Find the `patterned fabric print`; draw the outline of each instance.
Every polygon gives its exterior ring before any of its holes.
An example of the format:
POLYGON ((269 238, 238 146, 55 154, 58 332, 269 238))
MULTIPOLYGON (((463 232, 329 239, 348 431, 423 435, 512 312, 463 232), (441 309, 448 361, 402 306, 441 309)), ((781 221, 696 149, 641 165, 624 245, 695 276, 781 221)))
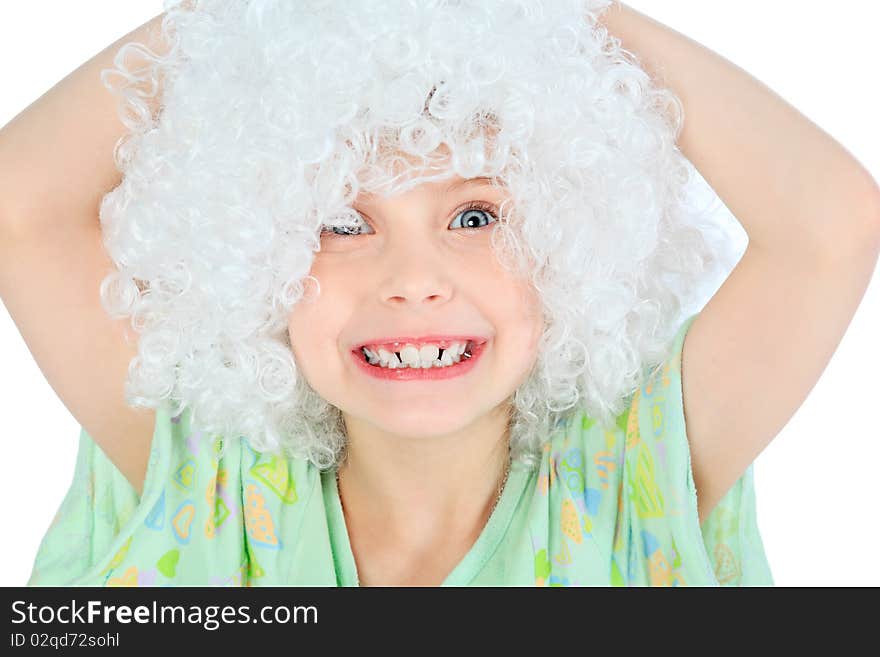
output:
MULTIPOLYGON (((683 323, 666 361, 647 376, 644 384, 630 398, 628 408, 618 417, 615 428, 604 431, 582 412, 572 417, 546 447, 535 496, 549 506, 549 528, 533 523, 531 540, 535 551, 535 584, 541 586, 600 584, 617 586, 772 585, 772 578, 760 539, 756 519, 752 467, 742 475, 700 527, 681 399, 681 350, 686 332, 695 316, 683 323), (599 564, 608 566, 604 574, 596 571, 599 564)), ((539 505, 533 504, 533 518, 539 505)))
POLYGON ((190 430, 188 414, 172 418, 160 410, 157 414, 156 429, 142 499, 84 431, 80 435, 80 448, 74 481, 40 547, 29 584, 74 584, 118 586, 220 584, 245 585, 266 574, 257 555, 261 549, 277 550, 282 546, 274 530, 273 512, 266 506, 266 493, 288 508, 297 502, 295 467, 282 457, 256 454, 245 440, 239 441, 221 457, 221 439, 209 441, 199 432, 190 430), (242 477, 240 463, 248 459, 250 470, 242 477))
POLYGON ((754 473, 751 464, 700 526, 697 514, 697 500, 687 440, 682 398, 681 357, 684 335, 694 318, 690 318, 677 337, 672 355, 648 380, 634 397, 629 416, 634 417, 632 442, 635 449, 628 449, 626 458, 627 480, 632 492, 633 508, 627 516, 630 520, 630 537, 640 537, 638 542, 627 546, 630 556, 642 550, 642 558, 648 558, 648 570, 636 568, 635 581, 657 585, 678 585, 701 580, 701 570, 708 570, 720 585, 771 585, 772 578, 759 536, 754 495, 754 473), (666 498, 651 494, 658 486, 667 493, 666 498), (698 533, 702 546, 691 538, 698 533))
MULTIPOLYGON (((539 468, 527 469, 516 463, 498 506, 470 551, 443 582, 448 585, 626 586, 773 585, 756 522, 753 473, 750 466, 700 527, 681 397, 681 347, 693 316, 681 326, 666 361, 649 373, 612 427, 604 429, 581 411, 560 420, 545 446, 539 468)), ((38 551, 29 585, 171 586, 176 585, 272 585, 351 586, 357 583, 356 569, 332 472, 321 473, 305 460, 255 452, 246 439, 231 441, 224 452, 221 437, 210 439, 190 427, 188 413, 173 418, 159 410, 142 498, 83 430, 73 482, 38 551)))
POLYGON ((608 575, 608 546, 618 507, 610 487, 618 465, 613 451, 615 438, 614 431, 601 432, 592 420, 581 412, 564 421, 545 447, 530 512, 530 538, 535 552, 534 567, 534 585, 539 586, 566 586, 611 585, 608 575))
MULTIPOLYGON (((116 556, 101 573, 107 586, 134 586, 175 585, 204 583, 188 576, 188 564, 200 560, 214 562, 208 543, 217 536, 214 510, 225 491, 218 493, 219 481, 223 481, 227 471, 218 458, 222 443, 219 437, 209 441, 200 431, 191 431, 185 416, 169 417, 170 435, 159 434, 160 417, 157 413, 157 434, 154 438, 157 448, 165 450, 168 455, 164 487, 155 486, 155 496, 144 496, 144 507, 149 506, 138 529, 129 534, 121 555, 116 556)), ((231 505, 236 509, 241 505, 233 500, 231 505)), ((229 550, 228 556, 234 555, 235 551, 229 550)))

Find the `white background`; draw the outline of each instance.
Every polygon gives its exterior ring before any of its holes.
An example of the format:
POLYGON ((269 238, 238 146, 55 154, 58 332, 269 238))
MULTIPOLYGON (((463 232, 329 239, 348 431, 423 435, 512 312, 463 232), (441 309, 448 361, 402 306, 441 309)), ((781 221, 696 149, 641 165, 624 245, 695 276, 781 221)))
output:
MULTIPOLYGON (((759 524, 776 585, 880 585, 880 569, 874 568, 870 559, 880 540, 874 483, 880 454, 880 432, 876 418, 875 369, 880 361, 880 297, 875 279, 833 359, 804 404, 767 449, 758 458, 755 465, 759 524)), ((778 0, 742 0, 706 3, 693 0, 632 0, 628 4, 712 48, 767 84, 840 142, 880 179, 880 139, 877 65, 880 59, 876 30, 880 13, 873 1, 839 0, 832 6, 820 2, 796 3, 778 0)), ((0 407, 4 441, 0 467, 0 503, 2 526, 0 585, 22 585, 27 581, 37 547, 72 478, 79 427, 45 380, 4 308, 0 303, 0 407)), ((0 126, 5 124, 59 80, 115 40, 162 11, 160 0, 83 0, 79 1, 5 2, 0 33, 0 126)))

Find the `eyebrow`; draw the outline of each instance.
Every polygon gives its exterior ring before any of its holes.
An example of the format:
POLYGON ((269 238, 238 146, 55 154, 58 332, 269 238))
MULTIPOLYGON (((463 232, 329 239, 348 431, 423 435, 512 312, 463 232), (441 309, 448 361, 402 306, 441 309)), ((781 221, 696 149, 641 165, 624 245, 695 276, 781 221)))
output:
POLYGON ((491 184, 492 178, 484 176, 472 178, 464 179, 453 183, 446 189, 446 193, 453 191, 462 186, 468 184, 475 184, 486 185, 491 184))
MULTIPOLYGON (((447 194, 459 188, 470 184, 482 186, 489 186, 492 182, 492 178, 487 176, 476 177, 467 179, 463 179, 452 183, 442 194, 447 194)), ((366 200, 365 204, 371 204, 371 200, 366 200)), ((442 193, 436 190, 435 194, 439 195, 442 193)))

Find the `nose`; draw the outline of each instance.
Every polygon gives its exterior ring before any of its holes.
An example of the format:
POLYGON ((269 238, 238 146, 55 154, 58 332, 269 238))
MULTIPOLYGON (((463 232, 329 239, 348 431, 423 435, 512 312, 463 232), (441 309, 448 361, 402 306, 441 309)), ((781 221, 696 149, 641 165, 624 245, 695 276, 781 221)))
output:
POLYGON ((425 239, 420 247, 412 243, 395 245, 386 256, 386 261, 383 265, 385 273, 379 288, 381 299, 384 303, 399 305, 406 304, 417 306, 425 303, 438 304, 448 301, 452 298, 453 288, 448 269, 449 263, 444 261, 444 256, 438 248, 430 246, 425 239))

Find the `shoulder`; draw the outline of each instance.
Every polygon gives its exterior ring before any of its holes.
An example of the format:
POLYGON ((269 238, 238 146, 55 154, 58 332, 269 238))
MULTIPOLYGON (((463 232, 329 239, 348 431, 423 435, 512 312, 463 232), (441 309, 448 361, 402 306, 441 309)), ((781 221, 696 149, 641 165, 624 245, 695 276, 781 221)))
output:
POLYGON ((152 584, 188 585, 244 582, 245 578, 265 577, 274 580, 281 565, 276 556, 282 546, 282 525, 289 536, 295 535, 309 491, 319 490, 319 471, 305 460, 255 451, 245 437, 228 438, 206 434, 197 427, 188 411, 175 415, 158 409, 145 486, 141 497, 83 430, 74 482, 54 523, 42 541, 30 583, 131 585, 152 584), (68 538, 72 536, 82 537, 73 545, 68 538))
POLYGON ((685 427, 681 391, 681 348, 688 328, 694 319, 690 317, 681 324, 659 363, 646 365, 636 390, 622 400, 620 413, 605 426, 579 407, 560 420, 544 448, 532 509, 531 535, 536 556, 536 579, 543 582, 600 582, 615 585, 665 585, 764 584, 772 582, 757 528, 752 473, 746 473, 701 525, 685 427))

